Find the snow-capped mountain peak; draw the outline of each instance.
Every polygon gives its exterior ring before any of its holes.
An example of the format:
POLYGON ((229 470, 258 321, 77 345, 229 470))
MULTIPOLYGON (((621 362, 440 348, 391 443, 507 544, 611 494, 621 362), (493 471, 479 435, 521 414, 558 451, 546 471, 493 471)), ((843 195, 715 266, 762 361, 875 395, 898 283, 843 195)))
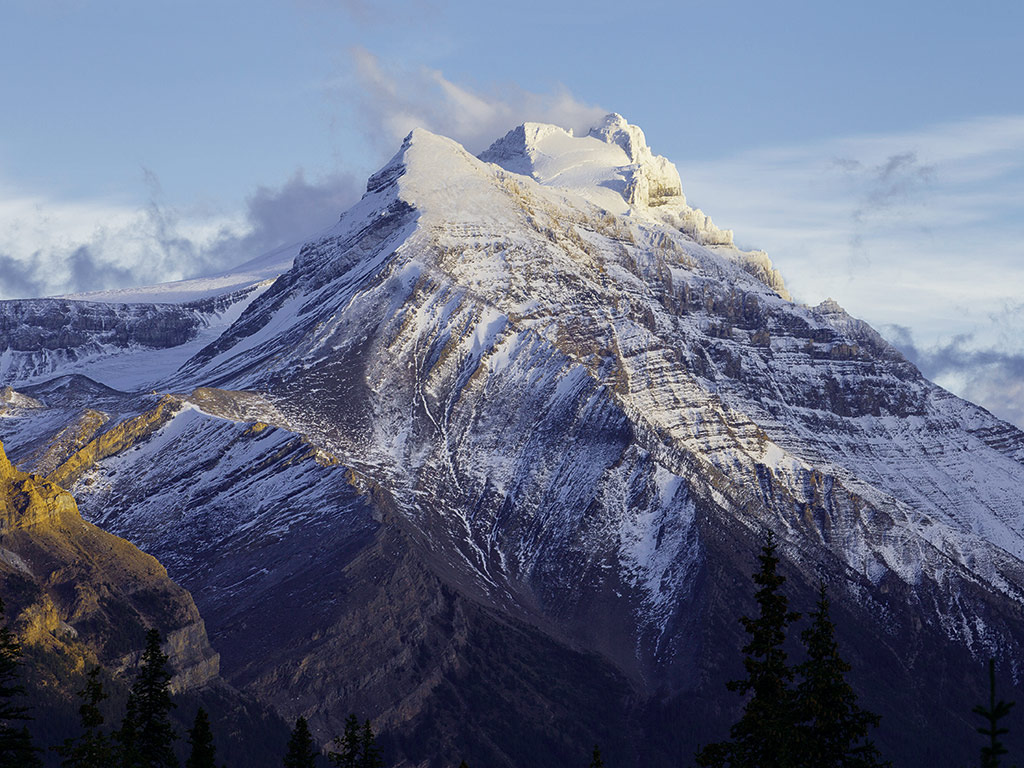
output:
POLYGON ((515 128, 484 151, 479 157, 512 172, 530 176, 543 185, 567 190, 610 212, 621 215, 626 214, 666 224, 683 231, 706 245, 732 245, 732 231, 717 228, 707 215, 687 204, 677 168, 668 159, 653 152, 647 144, 643 131, 618 114, 610 113, 585 136, 575 136, 572 131, 552 125, 528 122, 515 128))

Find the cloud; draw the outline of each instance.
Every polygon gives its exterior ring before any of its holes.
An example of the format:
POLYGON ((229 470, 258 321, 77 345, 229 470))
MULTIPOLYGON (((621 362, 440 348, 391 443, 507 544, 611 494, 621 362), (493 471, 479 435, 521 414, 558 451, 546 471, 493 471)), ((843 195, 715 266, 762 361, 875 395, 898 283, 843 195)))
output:
POLYGON ((966 308, 972 321, 985 315, 989 307, 1014 299, 1024 281, 1024 130, 1024 116, 1008 116, 937 126, 915 133, 842 138, 799 146, 761 149, 729 157, 679 164, 685 193, 723 226, 734 229, 740 245, 766 249, 783 273, 792 292, 808 304, 832 296, 852 312, 877 324, 910 325, 929 342, 961 332, 966 308), (851 264, 850 244, 859 237, 871 260, 851 264))
POLYGON ((347 104, 351 98, 359 105, 361 125, 371 143, 381 149, 393 151, 400 140, 414 128, 421 127, 457 140, 474 153, 480 152, 511 129, 526 121, 548 122, 577 130, 586 130, 607 113, 605 109, 580 102, 564 87, 543 95, 510 85, 482 92, 454 83, 437 70, 424 67, 409 70, 387 66, 374 54, 362 48, 354 48, 351 53, 356 73, 354 93, 342 88, 341 97, 347 104))
POLYGON ((206 255, 222 269, 286 245, 303 241, 337 220, 341 213, 358 200, 364 188, 364 183, 349 174, 338 173, 330 175, 314 183, 308 182, 300 169, 280 187, 259 186, 246 200, 246 218, 247 228, 240 233, 230 229, 221 232, 215 242, 208 247, 206 255))
POLYGON ((850 258, 850 269, 870 264, 870 257, 865 247, 865 238, 874 224, 882 217, 913 203, 924 191, 935 175, 934 166, 920 164, 915 151, 906 150, 889 156, 879 164, 868 166, 853 158, 838 158, 834 164, 847 175, 847 180, 857 197, 857 201, 851 214, 852 228, 848 239, 851 251, 850 258))
POLYGON ((164 282, 223 271, 279 247, 300 241, 332 223, 340 213, 358 199, 361 187, 353 177, 338 173, 310 183, 299 170, 280 187, 259 187, 247 198, 243 212, 234 216, 181 208, 166 203, 156 174, 143 168, 143 181, 149 195, 144 205, 135 207, 98 202, 66 202, 9 193, 0 196, 0 299, 82 292, 164 282))
MULTIPOLYGON (((915 341, 913 330, 904 326, 886 326, 880 330, 921 370, 922 374, 971 401, 982 405, 997 416, 1024 429, 1024 351, 1008 351, 994 347, 977 347, 973 334, 959 334, 939 344, 922 349, 915 341)), ((1017 313, 1024 313, 1024 305, 1017 307, 1017 313)))

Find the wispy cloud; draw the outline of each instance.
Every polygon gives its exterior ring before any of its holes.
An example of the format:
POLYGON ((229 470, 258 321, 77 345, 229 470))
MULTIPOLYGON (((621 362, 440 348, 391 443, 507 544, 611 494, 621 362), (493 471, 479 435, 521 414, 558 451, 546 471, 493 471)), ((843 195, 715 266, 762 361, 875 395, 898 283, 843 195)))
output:
POLYGON ((286 244, 296 242, 326 226, 358 198, 361 187, 348 175, 335 175, 310 183, 300 171, 279 187, 259 187, 247 200, 243 212, 233 216, 180 208, 166 203, 157 176, 144 168, 143 181, 148 194, 144 205, 134 207, 103 202, 68 202, 10 192, 0 194, 0 298, 17 298, 152 284, 221 271, 286 244))
POLYGON ((299 8, 314 12, 318 16, 325 11, 341 10, 353 21, 360 24, 394 24, 402 20, 418 19, 429 13, 435 15, 439 12, 438 4, 432 0, 293 0, 299 8))
POLYGON ((351 53, 357 75, 355 93, 345 91, 342 95, 345 100, 354 99, 359 106, 361 123, 370 141, 379 148, 390 150, 413 128, 421 127, 457 140, 473 152, 479 152, 516 125, 526 121, 548 122, 579 130, 589 128, 609 110, 580 102, 564 87, 549 93, 534 93, 512 85, 497 87, 485 92, 455 83, 438 70, 424 67, 410 69, 388 66, 367 49, 355 48, 351 53))
POLYGON ((865 167, 859 160, 852 158, 838 158, 835 165, 843 170, 859 201, 851 213, 852 228, 849 238, 852 264, 871 262, 864 250, 864 239, 881 217, 916 201, 924 194, 929 183, 933 181, 935 173, 934 166, 920 164, 915 151, 903 151, 889 156, 881 163, 865 167))

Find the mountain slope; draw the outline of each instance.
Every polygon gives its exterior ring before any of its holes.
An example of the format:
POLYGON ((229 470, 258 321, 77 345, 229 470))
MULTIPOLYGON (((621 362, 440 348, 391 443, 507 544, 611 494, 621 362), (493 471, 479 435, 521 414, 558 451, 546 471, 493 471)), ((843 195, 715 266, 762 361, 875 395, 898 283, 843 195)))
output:
MULTIPOLYGON (((1024 433, 933 385, 874 331, 830 301, 813 308, 793 304, 766 254, 735 249, 731 236, 686 203, 676 168, 648 148, 641 131, 613 114, 583 138, 549 125, 525 124, 475 158, 452 140, 415 130, 339 223, 302 247, 290 268, 270 286, 246 295, 212 332, 157 350, 155 388, 176 394, 174 414, 147 433, 91 459, 74 486, 89 517, 154 553, 196 596, 230 679, 292 715, 309 714, 321 737, 330 738, 351 707, 374 717, 388 730, 395 756, 514 765, 529 759, 528 738, 544 740, 543 764, 564 765, 598 739, 626 764, 676 765, 699 742, 717 738, 735 710, 721 684, 738 673, 739 615, 750 610, 748 576, 765 531, 777 533, 796 605, 810 607, 819 578, 829 581, 859 688, 892 730, 878 736, 899 764, 912 765, 926 751, 966 758, 957 728, 976 659, 997 654, 1016 677, 1024 638, 1024 433), (532 737, 502 728, 501 702, 518 701, 532 737), (262 637, 249 632, 283 604, 289 619, 262 637), (581 725, 575 735, 548 741, 551 721, 568 730, 571 712, 581 725), (578 682, 588 676, 607 681, 612 700, 578 682), (610 719, 625 724, 617 737, 600 733, 610 719), (939 722, 942 734, 907 740, 939 722), (666 730, 666 721, 700 724, 666 730)), ((58 355, 2 368, 4 379, 45 408, 23 401, 0 426, 20 461, 60 463, 154 406, 155 397, 132 393, 139 379, 115 375, 122 347, 104 347, 103 384, 129 392, 106 392, 80 377, 44 378, 83 369, 58 355), (78 419, 93 431, 72 439, 57 428, 78 419)), ((31 316, 17 303, 0 303, 11 327, 53 327, 63 305, 41 300, 31 316)), ((153 316, 177 318, 185 304, 143 310, 83 308, 76 312, 120 315, 127 329, 153 316)))

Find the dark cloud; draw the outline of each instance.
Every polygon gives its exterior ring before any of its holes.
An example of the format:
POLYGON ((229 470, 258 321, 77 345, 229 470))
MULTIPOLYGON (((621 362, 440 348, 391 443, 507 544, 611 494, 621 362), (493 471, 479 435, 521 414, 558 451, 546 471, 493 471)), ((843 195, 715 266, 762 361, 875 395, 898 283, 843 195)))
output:
POLYGON ((91 286, 122 287, 131 285, 135 276, 130 269, 106 262, 100 258, 85 244, 75 249, 67 260, 69 272, 69 285, 74 286, 73 290, 83 291, 92 290, 91 286))
POLYGON ((247 221, 252 229, 240 237, 227 232, 210 251, 210 257, 225 268, 291 243, 298 242, 337 221, 341 213, 357 201, 364 185, 349 174, 336 174, 315 183, 308 182, 300 169, 285 184, 277 188, 261 186, 247 199, 247 221))
MULTIPOLYGON (((1001 418, 1024 429, 1024 352, 1009 352, 990 347, 977 347, 973 333, 958 334, 943 343, 927 348, 920 347, 916 342, 910 329, 904 326, 890 325, 882 327, 885 335, 929 380, 951 379, 962 383, 957 394, 982 406, 1001 418)), ((1015 308, 1019 312, 1024 309, 1023 304, 1015 308)))
POLYGON ((45 282, 36 276, 41 272, 41 260, 38 252, 30 255, 27 259, 17 259, 5 253, 0 253, 0 298, 27 297, 41 296, 45 291, 45 282))
POLYGON ((194 219, 165 201, 157 175, 143 168, 143 179, 149 195, 146 203, 128 222, 112 228, 97 220, 95 233, 88 242, 62 243, 26 256, 0 252, 0 298, 16 298, 92 291, 151 284, 223 271, 280 247, 299 242, 335 222, 341 213, 358 199, 362 187, 350 176, 337 174, 309 183, 300 170, 280 187, 259 186, 246 200, 245 227, 222 227, 218 232, 204 232, 194 219))

